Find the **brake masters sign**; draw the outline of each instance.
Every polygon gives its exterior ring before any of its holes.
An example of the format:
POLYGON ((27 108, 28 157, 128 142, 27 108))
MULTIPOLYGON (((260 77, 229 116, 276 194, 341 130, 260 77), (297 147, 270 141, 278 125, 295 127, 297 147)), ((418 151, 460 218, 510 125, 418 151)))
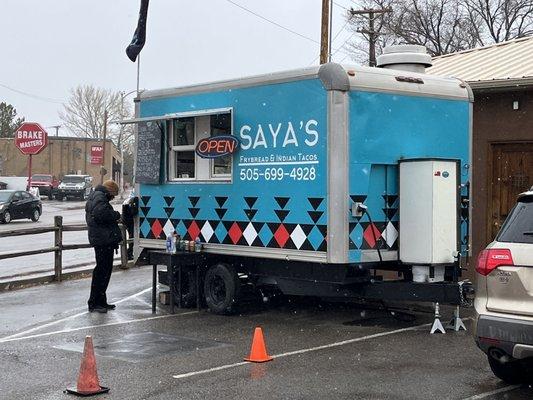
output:
POLYGON ((48 144, 48 134, 38 123, 24 122, 17 130, 15 133, 15 146, 25 155, 35 155, 40 153, 48 144))

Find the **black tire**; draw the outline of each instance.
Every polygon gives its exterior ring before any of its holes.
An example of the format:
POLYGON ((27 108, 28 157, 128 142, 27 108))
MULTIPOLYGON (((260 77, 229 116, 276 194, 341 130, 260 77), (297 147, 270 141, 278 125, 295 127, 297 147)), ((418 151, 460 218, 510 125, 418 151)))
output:
POLYGON ((48 198, 49 200, 53 200, 54 196, 53 194, 53 190, 54 189, 50 188, 50 193, 49 191, 48 198))
POLYGON ((39 220, 41 213, 40 215, 39 209, 35 208, 32 212, 30 218, 33 222, 37 222, 39 220))
POLYGON ((56 195, 56 200, 60 201, 64 201, 63 200, 64 197, 61 195, 56 195))
POLYGON ((488 355, 488 361, 491 369, 495 376, 501 380, 509 384, 522 384, 526 382, 525 372, 524 365, 519 361, 510 361, 506 363, 502 363, 498 360, 492 356, 488 355))
POLYGON ((204 282, 204 288, 205 300, 209 310, 215 314, 222 315, 227 315, 235 312, 240 292, 240 282, 235 268, 231 265, 219 263, 210 267, 206 274, 204 282))
MULTIPOLYGON (((183 268, 182 273, 182 284, 181 282, 182 290, 182 307, 188 308, 195 307, 197 299, 196 273, 195 269, 187 268, 183 268)), ((174 302, 177 306, 179 303, 179 293, 178 289, 179 285, 179 276, 177 268, 176 268, 174 276, 174 285, 171 289, 173 294, 174 302)))
POLYGON ((2 218, 2 222, 6 224, 10 223, 12 219, 12 218, 11 214, 9 210, 6 210, 2 218))

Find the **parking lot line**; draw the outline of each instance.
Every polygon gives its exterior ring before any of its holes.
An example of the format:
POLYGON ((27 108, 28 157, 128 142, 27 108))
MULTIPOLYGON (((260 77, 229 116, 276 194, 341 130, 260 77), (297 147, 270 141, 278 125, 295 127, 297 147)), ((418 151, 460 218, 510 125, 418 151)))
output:
MULTIPOLYGON (((62 322, 76 318, 83 315, 88 314, 88 311, 84 311, 79 313, 75 314, 47 323, 43 324, 27 330, 11 335, 5 337, 0 339, 0 343, 7 341, 11 339, 20 337, 54 325, 56 325, 62 322)), ((151 287, 141 291, 118 300, 114 303, 117 304, 122 303, 133 298, 135 298, 151 290, 151 287)))
POLYGON ((514 390, 520 387, 522 385, 511 385, 488 392, 483 393, 472 396, 465 399, 463 400, 474 400, 483 399, 493 395, 510 391, 514 390))
POLYGON ((106 324, 102 324, 79 327, 55 331, 21 337, 17 337, 0 339, 0 343, 3 343, 19 341, 35 338, 43 337, 72 332, 96 328, 114 326, 127 324, 131 323, 147 321, 160 319, 172 317, 184 316, 198 313, 198 311, 192 311, 183 313, 179 314, 168 314, 150 317, 121 321, 111 322, 106 324))
MULTIPOLYGON (((413 331, 430 325, 432 324, 423 324, 416 326, 389 331, 379 333, 342 341, 314 347, 303 349, 272 355, 273 359, 291 356, 336 347, 342 346, 358 342, 409 331, 413 331)), ((181 379, 193 376, 200 375, 241 366, 251 363, 247 362, 237 362, 239 363, 228 364, 203 370, 196 371, 175 375, 172 377, 176 379, 181 379)))

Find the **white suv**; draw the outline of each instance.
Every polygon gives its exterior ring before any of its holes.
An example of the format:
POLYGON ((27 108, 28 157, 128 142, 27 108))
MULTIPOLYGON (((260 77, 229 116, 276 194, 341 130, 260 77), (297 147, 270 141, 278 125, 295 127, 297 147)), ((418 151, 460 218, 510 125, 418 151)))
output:
POLYGON ((532 190, 519 195, 517 203, 507 218, 495 240, 480 253, 476 267, 477 275, 477 286, 475 302, 477 317, 475 339, 479 348, 487 354, 491 369, 497 377, 508 383, 533 383, 533 187, 532 190))

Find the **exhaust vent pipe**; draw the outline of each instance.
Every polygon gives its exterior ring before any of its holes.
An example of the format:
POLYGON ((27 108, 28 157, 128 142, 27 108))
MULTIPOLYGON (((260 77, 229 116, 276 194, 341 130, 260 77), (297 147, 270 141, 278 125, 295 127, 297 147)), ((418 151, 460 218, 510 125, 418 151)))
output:
POLYGON ((420 73, 424 73, 426 67, 430 67, 432 63, 431 57, 424 46, 416 45, 395 45, 384 48, 383 52, 384 53, 377 57, 377 67, 398 70, 420 73))

